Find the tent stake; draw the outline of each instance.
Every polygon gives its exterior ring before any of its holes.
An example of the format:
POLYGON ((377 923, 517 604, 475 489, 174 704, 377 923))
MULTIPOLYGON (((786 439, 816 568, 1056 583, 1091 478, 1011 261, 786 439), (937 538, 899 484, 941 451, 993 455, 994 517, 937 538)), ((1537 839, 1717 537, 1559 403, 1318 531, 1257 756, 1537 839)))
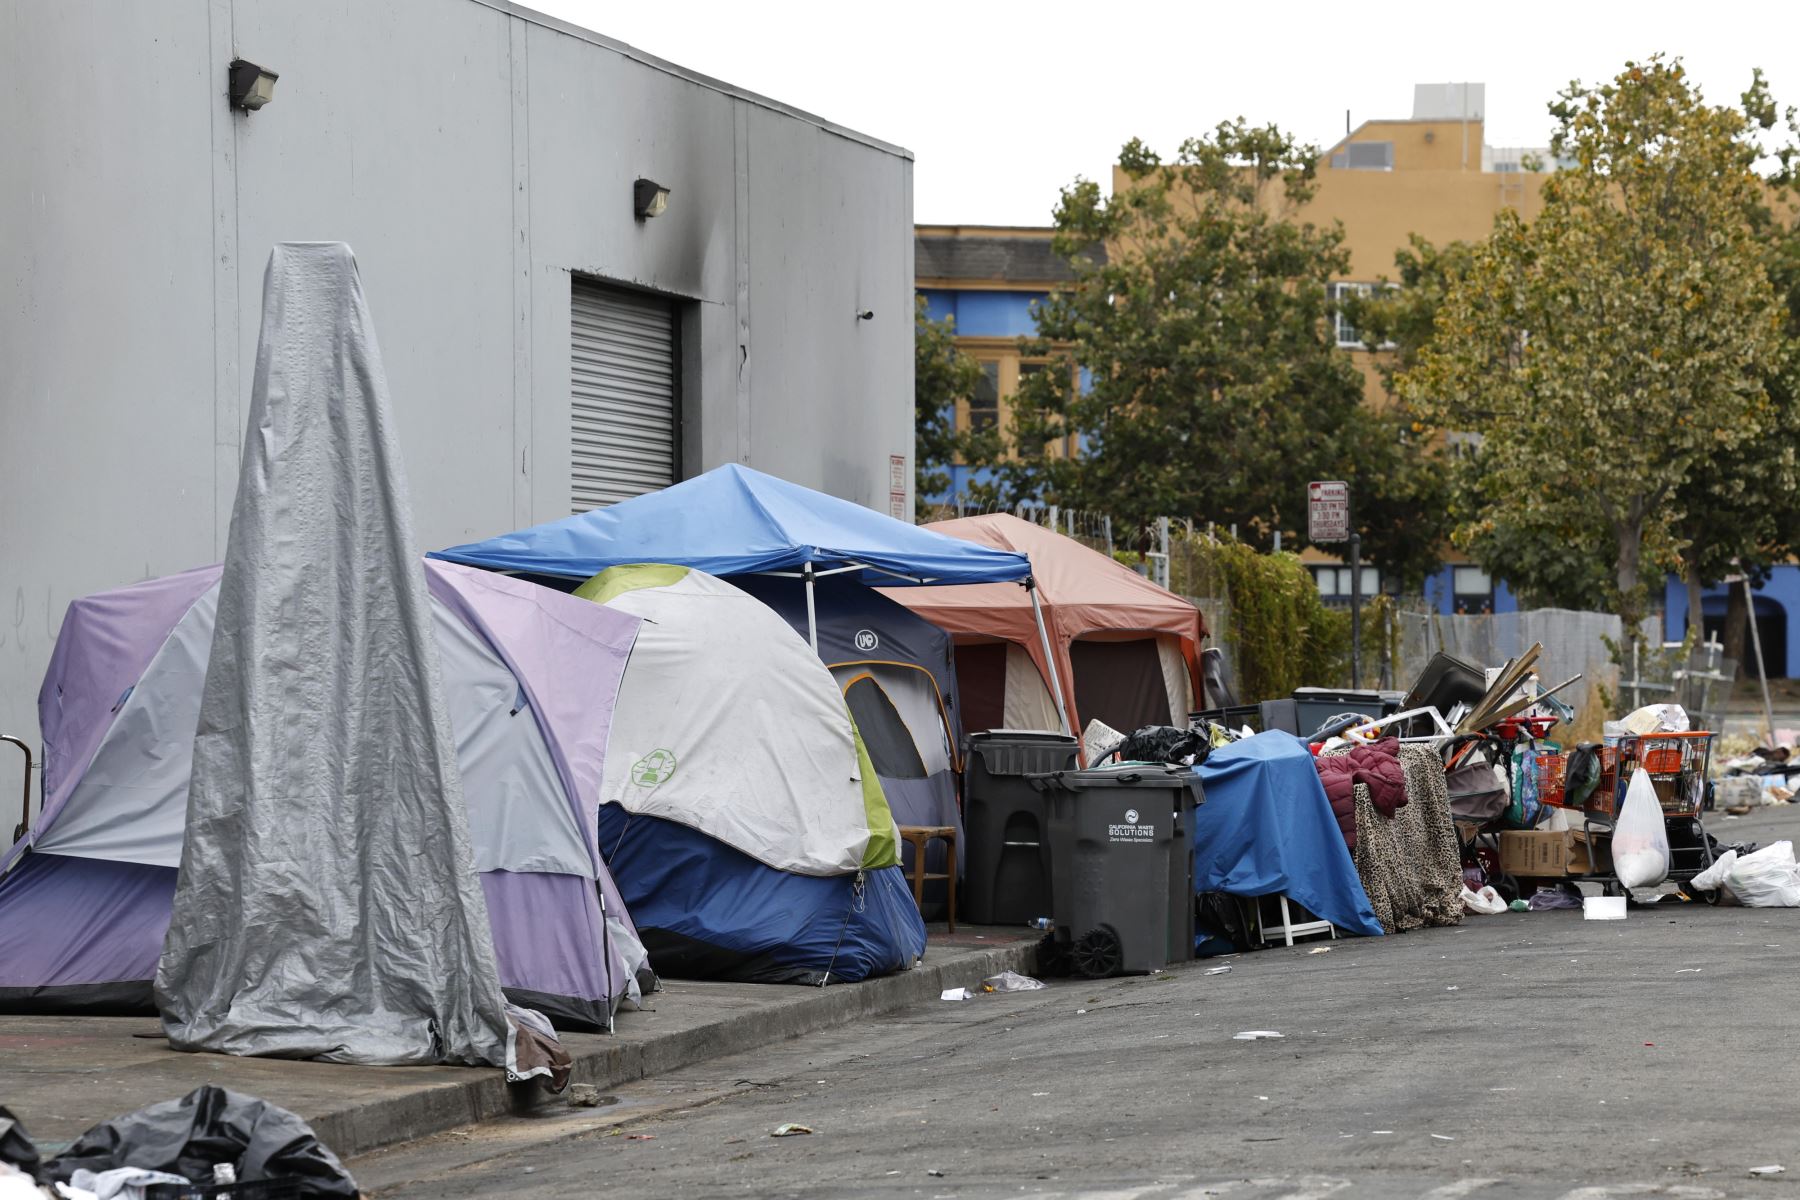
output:
POLYGON ((1024 584, 1032 600, 1033 613, 1041 644, 1050 673, 1050 679, 1062 731, 1065 735, 1074 736, 1054 653, 1048 635, 1041 607, 1041 603, 1034 579, 1028 578, 1024 584))

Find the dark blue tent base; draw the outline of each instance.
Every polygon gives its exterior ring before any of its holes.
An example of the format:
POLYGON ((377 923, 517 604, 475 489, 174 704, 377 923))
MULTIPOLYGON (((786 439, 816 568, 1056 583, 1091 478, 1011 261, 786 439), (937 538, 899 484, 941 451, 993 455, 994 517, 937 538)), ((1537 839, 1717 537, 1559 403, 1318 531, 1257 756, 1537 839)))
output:
POLYGON ((0 988, 0 1015, 104 1016, 156 1016, 151 980, 65 985, 24 988, 0 988))
POLYGON ((687 826, 652 817, 629 816, 614 804, 600 808, 599 843, 659 976, 787 983, 853 982, 908 968, 925 950, 925 928, 898 866, 867 871, 859 894, 854 875, 815 877, 779 871, 687 826))
POLYGON ((547 1017, 558 1032, 604 1033, 609 1031, 609 1006, 605 1000, 556 995, 527 989, 503 987, 503 995, 511 1003, 519 1007, 534 1010, 547 1017))
POLYGON ((778 961, 770 954, 747 954, 669 931, 641 927, 640 932, 647 950, 662 976, 670 978, 724 980, 760 983, 781 983, 818 986, 824 981, 822 971, 814 968, 786 965, 778 961))

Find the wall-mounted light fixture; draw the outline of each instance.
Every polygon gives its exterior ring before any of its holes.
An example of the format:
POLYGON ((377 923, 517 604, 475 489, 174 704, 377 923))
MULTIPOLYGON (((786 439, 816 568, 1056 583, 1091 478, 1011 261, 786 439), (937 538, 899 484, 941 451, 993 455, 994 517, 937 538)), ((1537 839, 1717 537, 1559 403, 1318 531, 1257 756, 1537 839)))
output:
POLYGON ((635 217, 640 221, 660 216, 666 209, 670 192, 668 188, 649 179, 640 177, 635 181, 633 191, 633 207, 635 217))
POLYGON ((278 77, 277 73, 247 60, 235 59, 230 64, 228 76, 228 89, 232 106, 247 111, 255 111, 272 100, 274 87, 278 77))

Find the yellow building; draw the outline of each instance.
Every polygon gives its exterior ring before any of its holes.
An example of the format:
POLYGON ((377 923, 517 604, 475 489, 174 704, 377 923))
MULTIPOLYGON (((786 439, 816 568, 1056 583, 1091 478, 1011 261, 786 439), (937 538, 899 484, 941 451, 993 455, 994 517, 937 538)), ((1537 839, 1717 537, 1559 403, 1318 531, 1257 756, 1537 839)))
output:
MULTIPOLYGON (((1416 84, 1411 117, 1364 121, 1321 155, 1313 198, 1297 215, 1315 224, 1342 223, 1350 265, 1348 274, 1330 285, 1334 294, 1369 291, 1399 276, 1394 257, 1417 235, 1434 245, 1485 240, 1499 212, 1512 208, 1528 221, 1538 216, 1550 155, 1547 148, 1491 147, 1485 141, 1485 85, 1478 83, 1416 84)), ((1494 611, 1512 607, 1510 595, 1478 568, 1454 561, 1427 585, 1427 596, 1445 611, 1494 611)), ((1364 377, 1366 399, 1374 405, 1388 400, 1371 352, 1345 317, 1337 317, 1335 331, 1338 345, 1353 356, 1364 377)), ((1328 554, 1310 548, 1303 553, 1326 597, 1346 597, 1351 590, 1350 569, 1328 554)), ((1376 567, 1364 567, 1363 594, 1378 591, 1383 581, 1376 567)), ((1129 177, 1115 167, 1114 191, 1130 187, 1129 177)))
MULTIPOLYGON (((1415 234, 1436 245, 1485 239, 1500 211, 1513 208, 1529 221, 1539 213, 1548 149, 1494 148, 1485 142, 1485 85, 1477 83, 1416 85, 1411 116, 1364 121, 1321 154, 1314 197, 1297 215, 1316 224, 1342 223, 1350 265, 1348 274, 1330 285, 1335 290, 1366 291, 1398 277, 1395 258, 1415 234)), ((972 408, 959 404, 958 427, 1006 421, 1007 403, 1021 372, 1037 366, 1019 361, 1016 338, 1034 331, 1033 304, 1070 277, 1066 267, 1050 253, 1048 228, 921 226, 916 229, 917 287, 927 295, 933 316, 955 316, 961 345, 982 364, 988 381, 972 408)), ((1510 608, 1511 597, 1482 572, 1465 564, 1451 564, 1427 590, 1443 611, 1510 608)), ((1370 352, 1351 325, 1340 317, 1335 330, 1338 344, 1358 362, 1370 403, 1385 403, 1386 396, 1370 352)), ((1326 596, 1349 595, 1349 569, 1326 554, 1306 552, 1326 596)), ((1364 594, 1375 592, 1382 582, 1376 568, 1364 567, 1364 594)), ((1114 193, 1129 188, 1131 179, 1115 167, 1114 193)), ((960 467, 952 491, 965 483, 960 467)))

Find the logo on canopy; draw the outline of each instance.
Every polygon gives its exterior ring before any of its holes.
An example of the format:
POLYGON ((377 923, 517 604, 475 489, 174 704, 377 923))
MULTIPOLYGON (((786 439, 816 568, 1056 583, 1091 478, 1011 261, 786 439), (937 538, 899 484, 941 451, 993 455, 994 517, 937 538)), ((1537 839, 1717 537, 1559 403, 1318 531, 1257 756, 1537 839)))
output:
POLYGON ((856 648, 862 652, 871 652, 878 648, 880 642, 876 633, 869 629, 861 629, 856 632, 854 640, 856 648))
POLYGON ((632 782, 642 787, 653 787, 667 781, 676 770, 676 759, 672 752, 659 748, 651 752, 633 764, 631 771, 632 782))

